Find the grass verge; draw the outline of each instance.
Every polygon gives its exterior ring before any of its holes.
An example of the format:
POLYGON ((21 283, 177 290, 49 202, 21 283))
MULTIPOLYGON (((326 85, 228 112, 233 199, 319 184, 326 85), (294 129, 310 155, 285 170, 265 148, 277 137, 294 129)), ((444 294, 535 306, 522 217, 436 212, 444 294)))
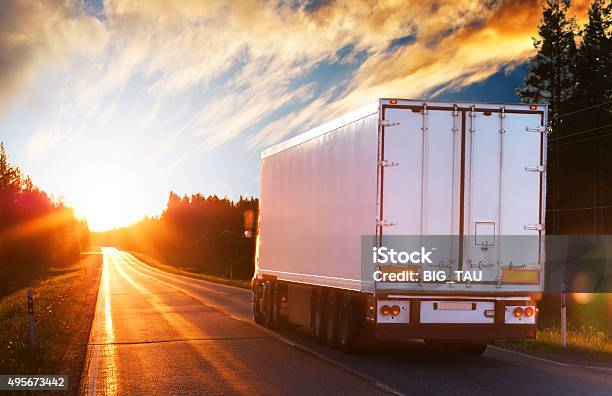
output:
POLYGON ((70 388, 69 395, 77 393, 96 304, 101 264, 101 255, 97 254, 84 255, 79 265, 51 272, 49 277, 32 285, 34 306, 36 349, 29 349, 29 338, 27 296, 27 287, 0 299, 0 374, 24 375, 29 374, 44 374, 67 375, 70 388))
POLYGON ((230 279, 185 270, 179 270, 178 268, 162 263, 156 259, 142 253, 133 251, 127 251, 139 260, 148 265, 166 272, 203 280, 246 289, 250 289, 251 285, 251 280, 230 279))
POLYGON ((567 348, 562 347, 560 330, 559 325, 555 327, 549 327, 538 331, 536 340, 528 340, 499 343, 498 345, 509 349, 523 352, 568 364, 607 366, 612 367, 612 339, 603 332, 595 329, 589 326, 584 326, 568 329, 567 338, 567 348))

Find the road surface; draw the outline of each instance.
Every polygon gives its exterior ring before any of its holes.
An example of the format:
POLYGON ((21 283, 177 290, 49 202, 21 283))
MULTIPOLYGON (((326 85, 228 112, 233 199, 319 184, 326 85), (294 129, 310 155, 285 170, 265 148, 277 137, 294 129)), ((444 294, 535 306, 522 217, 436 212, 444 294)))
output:
POLYGON ((103 248, 103 271, 82 383, 82 393, 91 394, 382 394, 524 394, 552 395, 567 394, 612 394, 612 371, 565 366, 496 349, 489 348, 482 358, 472 358, 450 353, 432 353, 419 344, 409 345, 389 345, 359 356, 350 356, 318 345, 307 331, 273 333, 250 322, 250 291, 166 273, 145 265, 127 253, 111 248, 103 248))

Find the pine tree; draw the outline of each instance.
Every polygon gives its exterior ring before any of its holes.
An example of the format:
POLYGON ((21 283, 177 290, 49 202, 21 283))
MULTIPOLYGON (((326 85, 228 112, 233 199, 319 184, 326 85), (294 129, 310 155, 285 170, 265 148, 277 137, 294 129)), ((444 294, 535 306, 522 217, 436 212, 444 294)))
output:
POLYGON ((519 88, 515 91, 522 101, 528 103, 549 103, 549 120, 554 129, 558 123, 557 116, 568 108, 573 96, 574 86, 574 74, 576 51, 575 35, 577 28, 575 20, 567 15, 570 4, 570 0, 547 0, 543 10, 542 20, 538 28, 539 38, 534 38, 534 46, 537 50, 537 54, 531 58, 529 71, 523 88, 519 88))
MULTIPOLYGON (((612 33, 610 29, 612 25, 611 15, 612 9, 612 2, 606 5, 604 0, 594 0, 589 10, 589 21, 584 30, 582 43, 578 52, 576 64, 576 87, 575 98, 582 108, 605 102, 612 98, 612 33)), ((597 116, 592 112, 588 115, 591 120, 605 118, 609 112, 596 110, 597 116)))
POLYGON ((0 231, 10 222, 10 206, 16 201, 21 185, 21 176, 19 170, 8 163, 8 155, 2 142, 0 142, 0 231))

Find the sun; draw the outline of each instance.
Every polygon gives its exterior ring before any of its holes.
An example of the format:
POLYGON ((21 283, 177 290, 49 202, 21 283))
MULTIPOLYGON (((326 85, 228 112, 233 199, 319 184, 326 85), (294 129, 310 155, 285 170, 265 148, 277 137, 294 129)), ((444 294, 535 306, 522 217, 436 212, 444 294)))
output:
POLYGON ((70 173, 61 179, 55 191, 62 191, 62 197, 66 204, 74 208, 76 215, 87 220, 90 230, 96 232, 109 230, 129 225, 139 221, 146 216, 155 216, 160 214, 165 206, 169 192, 168 181, 162 172, 149 162, 149 152, 145 150, 127 150, 120 140, 113 140, 110 148, 101 148, 96 146, 79 148, 71 160, 80 165, 70 168, 70 173))
POLYGON ((86 219, 92 231, 104 231, 119 227, 128 225, 137 221, 143 216, 142 209, 138 210, 135 204, 133 197, 124 188, 99 182, 81 190, 78 195, 71 200, 71 204, 75 209, 77 216, 82 217, 86 219))
POLYGON ((78 149, 72 160, 80 165, 71 168, 70 173, 61 179, 63 184, 57 190, 62 191, 62 197, 66 204, 73 208, 78 217, 87 220, 90 230, 96 232, 105 231, 129 225, 139 221, 146 216, 155 216, 161 213, 168 197, 167 182, 154 167, 147 163, 146 151, 127 152, 122 150, 125 146, 114 140, 113 150, 94 147, 78 149))

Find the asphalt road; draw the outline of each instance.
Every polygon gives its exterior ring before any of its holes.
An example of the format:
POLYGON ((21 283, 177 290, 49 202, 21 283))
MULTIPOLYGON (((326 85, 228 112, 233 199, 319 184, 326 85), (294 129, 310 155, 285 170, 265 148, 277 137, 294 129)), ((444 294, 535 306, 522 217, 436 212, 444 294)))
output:
POLYGON ((252 323, 250 319, 250 291, 166 273, 143 264, 130 255, 112 248, 103 248, 104 266, 82 384, 82 393, 93 394, 387 394, 513 394, 559 395, 564 394, 612 394, 612 371, 562 365, 501 350, 489 348, 481 358, 466 357, 456 354, 430 351, 420 344, 385 345, 357 356, 350 356, 318 345, 310 333, 303 330, 273 333, 252 323))

